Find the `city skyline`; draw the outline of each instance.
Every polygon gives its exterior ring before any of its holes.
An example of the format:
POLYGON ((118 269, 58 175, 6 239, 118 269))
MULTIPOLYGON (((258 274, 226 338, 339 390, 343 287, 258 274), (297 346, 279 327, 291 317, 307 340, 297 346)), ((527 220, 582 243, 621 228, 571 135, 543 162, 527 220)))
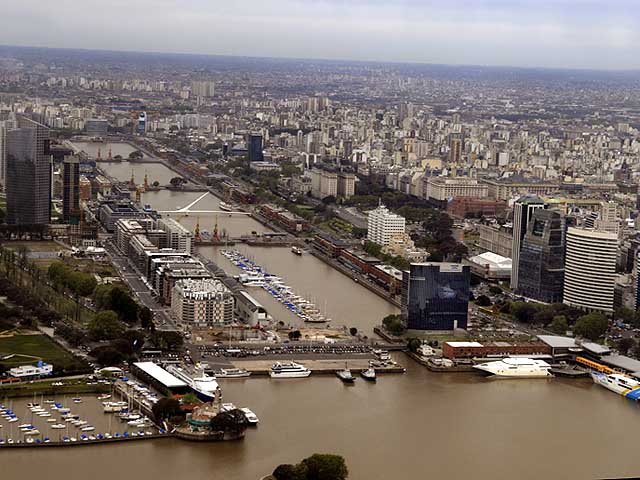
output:
POLYGON ((103 4, 91 0, 82 4, 72 1, 54 5, 42 5, 32 0, 6 6, 0 44, 68 48, 77 47, 77 38, 83 38, 83 49, 287 58, 330 59, 336 60, 439 64, 618 70, 634 70, 640 67, 633 48, 640 38, 633 28, 637 15, 628 3, 616 0, 603 11, 601 2, 590 0, 565 0, 560 2, 498 1, 471 2, 466 0, 448 6, 436 1, 359 1, 346 3, 338 0, 266 2, 246 1, 242 11, 221 2, 204 2, 197 0, 178 6, 165 2, 138 1, 133 5, 119 1, 103 4))

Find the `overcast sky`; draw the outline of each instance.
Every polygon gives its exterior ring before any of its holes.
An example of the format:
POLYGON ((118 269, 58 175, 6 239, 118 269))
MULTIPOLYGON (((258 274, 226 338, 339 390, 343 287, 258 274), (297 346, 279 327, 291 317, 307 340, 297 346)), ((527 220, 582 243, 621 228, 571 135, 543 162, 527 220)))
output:
POLYGON ((259 0, 2 0, 0 7, 0 44, 37 46, 209 54, 418 62, 435 63, 614 69, 639 69, 640 21, 640 0, 259 0))

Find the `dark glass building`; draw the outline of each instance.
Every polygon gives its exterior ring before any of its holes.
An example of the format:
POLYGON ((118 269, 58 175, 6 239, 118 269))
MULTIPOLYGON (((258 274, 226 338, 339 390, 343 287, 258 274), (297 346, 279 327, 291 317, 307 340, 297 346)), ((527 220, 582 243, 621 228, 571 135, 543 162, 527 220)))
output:
POLYGON ((417 263, 411 265, 409 271, 403 272, 402 309, 408 330, 453 330, 457 328, 466 329, 468 318, 468 306, 470 290, 470 267, 452 263, 417 263))
POLYGON ((7 210, 7 223, 17 225, 45 225, 50 223, 51 185, 51 156, 49 146, 49 128, 24 116, 17 116, 17 128, 10 130, 6 133, 6 188, 7 210))
POLYGON ((519 273, 516 293, 535 300, 548 303, 562 303, 563 291, 565 239, 566 225, 563 215, 557 210, 536 209, 533 214, 528 224, 526 233, 523 239, 519 259, 519 273))
POLYGON ((258 134, 249 134, 247 139, 247 143, 248 157, 250 162, 259 161, 263 161, 263 140, 262 135, 258 134))
POLYGON ((79 182, 80 178, 79 169, 79 157, 71 155, 64 157, 63 166, 63 219, 65 223, 78 224, 80 219, 80 191, 79 182))

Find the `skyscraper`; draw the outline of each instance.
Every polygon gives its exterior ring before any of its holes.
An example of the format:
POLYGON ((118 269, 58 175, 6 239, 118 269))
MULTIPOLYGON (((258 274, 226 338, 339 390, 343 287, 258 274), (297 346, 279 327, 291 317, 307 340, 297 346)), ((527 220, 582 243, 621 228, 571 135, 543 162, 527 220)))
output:
POLYGON ((78 224, 80 220, 80 185, 79 162, 79 157, 72 155, 65 155, 63 162, 63 219, 65 223, 78 224))
POLYGON ((7 223, 22 225, 47 225, 50 221, 51 185, 51 156, 49 150, 49 128, 24 116, 17 116, 17 128, 7 132, 6 137, 7 166, 6 177, 7 215, 7 223))
POLYGON ((409 330, 454 330, 458 328, 467 329, 468 306, 470 287, 470 267, 452 263, 415 263, 410 265, 410 269, 403 272, 402 301, 402 313, 409 330))
POLYGON ((614 294, 616 278, 616 259, 618 247, 618 237, 616 233, 607 232, 590 229, 570 227, 567 231, 566 240, 566 253, 563 295, 563 302, 568 305, 589 310, 597 310, 607 312, 613 312, 614 294))
POLYGON ((259 161, 263 161, 263 140, 262 135, 258 134, 249 134, 247 140, 248 157, 250 162, 259 161))
POLYGON ((565 221, 560 212, 556 210, 535 209, 527 227, 527 231, 522 241, 519 259, 518 283, 516 293, 532 299, 548 303, 555 303, 562 302, 564 273, 565 221))
POLYGON ((526 196, 520 198, 514 205, 513 230, 512 263, 511 284, 511 288, 515 290, 518 284, 519 262, 520 253, 522 240, 526 233, 529 220, 536 209, 545 208, 544 202, 538 196, 526 196))

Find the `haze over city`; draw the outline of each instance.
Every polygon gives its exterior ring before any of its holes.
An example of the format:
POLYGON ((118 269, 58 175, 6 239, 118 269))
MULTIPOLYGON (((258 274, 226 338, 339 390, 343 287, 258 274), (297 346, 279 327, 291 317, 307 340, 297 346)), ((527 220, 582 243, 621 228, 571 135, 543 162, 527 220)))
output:
POLYGON ((379 0, 247 0, 239 2, 192 0, 177 2, 168 0, 108 1, 95 0, 54 2, 27 0, 3 4, 0 44, 11 45, 159 52, 356 60, 535 67, 604 69, 640 69, 636 46, 640 43, 639 16, 636 2, 616 0, 606 2, 606 9, 598 0, 466 0, 451 2, 424 0, 383 1, 379 0))

